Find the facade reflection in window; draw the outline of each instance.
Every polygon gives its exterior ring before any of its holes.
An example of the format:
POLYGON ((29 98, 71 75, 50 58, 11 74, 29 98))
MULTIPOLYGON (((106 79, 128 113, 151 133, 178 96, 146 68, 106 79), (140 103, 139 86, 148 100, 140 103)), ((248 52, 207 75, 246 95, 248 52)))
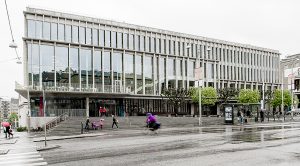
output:
POLYGON ((41 70, 42 80, 43 83, 47 83, 48 85, 53 86, 54 84, 54 46, 48 45, 40 45, 41 70))
POLYGON ((134 68, 133 57, 135 57, 131 54, 125 54, 124 57, 124 64, 125 80, 125 84, 126 92, 132 92, 130 93, 134 92, 134 68))
POLYGON ((123 67, 122 62, 122 53, 114 52, 113 59, 113 73, 114 85, 116 89, 117 93, 118 92, 121 90, 122 84, 123 80, 122 82, 122 76, 123 72, 122 71, 123 67))
POLYGON ((168 63, 167 67, 168 66, 167 70, 168 82, 168 88, 175 88, 176 86, 175 71, 175 59, 173 58, 168 58, 167 63, 168 63))
POLYGON ((64 86, 62 87, 68 87, 69 79, 69 74, 68 57, 68 48, 66 47, 56 47, 55 51, 55 60, 56 78, 56 82, 58 87, 64 86))
POLYGON ((79 74, 79 49, 77 48, 70 48, 70 76, 71 86, 74 88, 75 87, 79 88, 79 79, 80 81, 79 74))
POLYGON ((135 46, 135 50, 139 51, 140 49, 140 36, 139 35, 135 35, 135 41, 134 39, 135 46))
POLYGON ((148 64, 147 65, 143 65, 144 67, 145 84, 145 93, 148 94, 153 94, 153 57, 150 55, 146 55, 144 59, 144 64, 148 64))
POLYGON ((140 51, 144 51, 145 49, 145 37, 144 36, 140 36, 140 51))
POLYGON ((128 35, 129 34, 125 33, 123 35, 123 47, 124 49, 128 49, 128 35))
POLYGON ((142 65, 142 56, 140 55, 136 55, 135 60, 135 65, 136 77, 137 85, 136 90, 137 94, 143 94, 143 82, 142 67, 143 63, 142 65))
POLYGON ((129 36, 129 49, 132 50, 133 50, 134 40, 134 36, 135 35, 131 34, 129 36))
POLYGON ((58 29, 57 31, 58 26, 57 23, 51 23, 51 40, 57 40, 57 33, 58 29))

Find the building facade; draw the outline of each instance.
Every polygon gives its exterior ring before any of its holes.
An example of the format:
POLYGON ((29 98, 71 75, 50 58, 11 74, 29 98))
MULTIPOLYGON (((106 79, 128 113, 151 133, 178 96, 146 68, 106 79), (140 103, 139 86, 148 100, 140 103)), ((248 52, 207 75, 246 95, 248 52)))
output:
MULTIPOLYGON (((172 110, 171 106, 161 99, 160 94, 164 88, 183 88, 187 89, 195 84, 194 69, 199 66, 203 67, 204 79, 204 86, 211 86, 217 88, 230 87, 262 90, 263 84, 267 90, 277 88, 280 82, 279 77, 279 67, 280 57, 279 51, 258 47, 175 32, 113 21, 33 8, 28 8, 24 13, 25 18, 24 51, 24 85, 16 84, 16 90, 23 96, 30 99, 31 116, 58 115, 70 110, 74 115, 81 115, 98 116, 98 110, 100 106, 105 107, 113 114, 123 116, 125 112, 135 114, 147 112, 162 113, 168 113, 172 110), (42 90, 45 89, 46 113, 43 113, 42 90)), ((197 108, 191 103, 186 103, 180 109, 181 113, 191 114, 195 113, 197 108)))
POLYGON ((281 63, 280 67, 281 71, 280 75, 283 76, 282 79, 284 89, 288 89, 293 95, 293 108, 299 108, 299 106, 298 104, 294 102, 294 100, 296 96, 299 100, 300 94, 300 54, 296 54, 294 55, 290 55, 283 59, 282 59, 280 63, 281 63))

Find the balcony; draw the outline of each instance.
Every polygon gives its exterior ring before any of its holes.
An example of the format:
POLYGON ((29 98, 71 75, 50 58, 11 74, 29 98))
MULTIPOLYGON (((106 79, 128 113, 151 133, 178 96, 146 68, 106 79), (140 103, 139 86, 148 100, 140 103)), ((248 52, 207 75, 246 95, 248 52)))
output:
POLYGON ((15 90, 18 91, 28 91, 26 90, 33 91, 41 91, 44 89, 48 92, 76 92, 95 93, 106 93, 125 94, 132 94, 134 93, 131 89, 127 88, 123 88, 123 86, 121 85, 111 86, 113 85, 103 85, 95 84, 94 86, 91 84, 80 84, 75 84, 63 83, 59 83, 55 84, 51 82, 43 82, 41 87, 39 84, 36 84, 28 86, 24 86, 16 82, 15 83, 15 90))

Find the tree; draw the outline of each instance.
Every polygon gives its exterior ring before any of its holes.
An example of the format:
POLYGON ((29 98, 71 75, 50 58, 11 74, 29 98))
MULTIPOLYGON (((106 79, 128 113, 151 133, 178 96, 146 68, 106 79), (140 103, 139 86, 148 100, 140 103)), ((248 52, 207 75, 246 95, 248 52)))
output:
POLYGON ((175 115, 179 114, 178 113, 178 108, 184 103, 185 103, 190 96, 190 91, 187 90, 182 88, 170 88, 166 89, 163 89, 162 94, 161 92, 161 96, 163 99, 167 98, 169 103, 170 102, 173 106, 175 115))
MULTIPOLYGON (((254 103, 258 103, 260 99, 260 95, 259 91, 255 90, 247 89, 243 89, 239 92, 238 101, 240 103, 249 103, 247 104, 254 103)), ((258 108, 257 111, 257 119, 259 115, 258 114, 258 108)), ((252 110, 252 107, 250 107, 250 110, 252 110)))
POLYGON ((259 91, 255 90, 247 89, 242 89, 239 93, 238 102, 241 103, 258 103, 260 99, 260 96, 259 91))
MULTIPOLYGON (((267 117, 269 122, 270 108, 272 104, 272 102, 274 95, 274 91, 270 90, 266 90, 264 93, 265 98, 264 102, 265 106, 267 104, 268 105, 267 114, 268 116, 267 117)), ((261 96, 263 95, 262 93, 261 96)))
POLYGON ((12 123, 16 121, 14 120, 18 120, 18 115, 15 113, 11 113, 8 120, 11 124, 12 123))
MULTIPOLYGON (((282 94, 281 90, 277 89, 276 89, 274 93, 274 95, 273 99, 271 103, 272 103, 273 107, 276 107, 281 106, 282 102, 282 94)), ((290 106, 291 104, 291 95, 289 90, 284 90, 283 93, 283 105, 286 106, 290 106)))
POLYGON ((237 96, 239 92, 239 90, 235 88, 230 87, 226 87, 222 89, 218 89, 218 92, 219 100, 221 104, 221 109, 224 114, 224 105, 222 104, 227 104, 228 102, 229 101, 235 99, 236 99, 237 96))
POLYGON ((199 90, 201 90, 201 104, 207 107, 215 105, 216 101, 217 103, 218 98, 216 89, 215 89, 212 87, 205 87, 203 88, 192 88, 190 94, 193 101, 197 103, 199 102, 199 90))

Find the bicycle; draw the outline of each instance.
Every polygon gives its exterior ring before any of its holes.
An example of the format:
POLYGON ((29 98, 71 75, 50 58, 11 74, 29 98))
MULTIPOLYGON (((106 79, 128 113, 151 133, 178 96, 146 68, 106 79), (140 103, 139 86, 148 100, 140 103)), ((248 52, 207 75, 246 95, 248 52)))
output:
POLYGON ((155 127, 157 128, 151 127, 147 124, 144 126, 143 127, 143 133, 147 135, 152 134, 158 134, 158 130, 160 127, 160 123, 157 123, 155 124, 159 126, 155 127))

